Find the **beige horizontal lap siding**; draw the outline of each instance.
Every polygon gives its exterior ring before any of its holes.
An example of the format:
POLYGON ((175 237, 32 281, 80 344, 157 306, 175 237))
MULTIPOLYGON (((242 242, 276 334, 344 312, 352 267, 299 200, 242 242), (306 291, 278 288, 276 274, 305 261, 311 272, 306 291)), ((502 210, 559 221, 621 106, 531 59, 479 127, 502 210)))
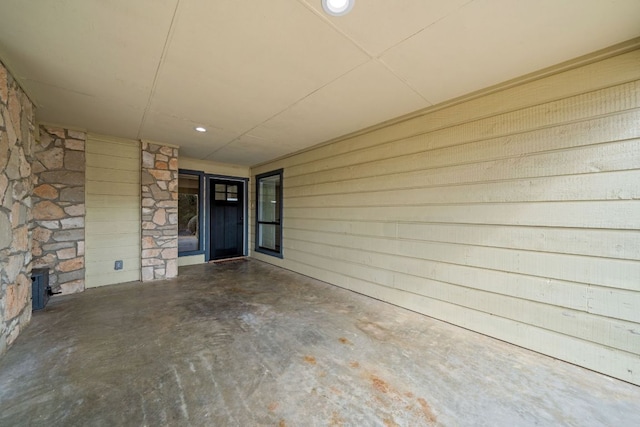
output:
POLYGON ((86 234, 87 288, 138 280, 140 279, 140 263, 141 246, 140 229, 141 225, 140 186, 140 147, 138 142, 93 135, 89 135, 87 142, 86 165, 86 203, 87 207, 86 226, 86 234), (123 270, 114 270, 114 264, 116 260, 123 260, 123 270))
POLYGON ((284 167, 284 260, 254 253, 255 257, 277 265, 640 385, 640 49, 479 96, 251 169, 253 175, 284 167))

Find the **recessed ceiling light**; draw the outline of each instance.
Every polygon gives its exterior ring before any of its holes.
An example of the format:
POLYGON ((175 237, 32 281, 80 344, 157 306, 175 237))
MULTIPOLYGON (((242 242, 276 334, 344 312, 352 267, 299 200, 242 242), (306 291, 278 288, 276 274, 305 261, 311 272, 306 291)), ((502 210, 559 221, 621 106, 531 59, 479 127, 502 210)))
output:
POLYGON ((203 133, 207 131, 206 128, 199 126, 194 129, 198 132, 199 132, 203 133))
POLYGON ((322 6, 325 12, 330 15, 335 16, 341 16, 347 14, 353 7, 355 0, 322 0, 322 6))

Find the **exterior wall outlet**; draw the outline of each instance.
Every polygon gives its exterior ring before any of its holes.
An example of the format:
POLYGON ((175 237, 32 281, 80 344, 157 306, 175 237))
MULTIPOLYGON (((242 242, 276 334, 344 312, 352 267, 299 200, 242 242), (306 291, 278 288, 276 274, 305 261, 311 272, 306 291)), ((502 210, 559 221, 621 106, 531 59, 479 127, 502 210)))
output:
POLYGON ((122 270, 123 268, 123 261, 121 260, 117 260, 115 261, 114 270, 122 270))

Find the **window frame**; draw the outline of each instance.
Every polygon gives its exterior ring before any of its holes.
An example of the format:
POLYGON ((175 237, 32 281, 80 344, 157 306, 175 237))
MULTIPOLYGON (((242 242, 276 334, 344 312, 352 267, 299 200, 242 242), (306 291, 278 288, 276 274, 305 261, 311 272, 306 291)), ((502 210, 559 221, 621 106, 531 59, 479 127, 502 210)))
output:
POLYGON ((260 253, 283 259, 283 192, 284 187, 283 182, 283 168, 256 175, 255 180, 256 184, 255 223, 255 230, 254 251, 260 253), (265 178, 269 178, 274 176, 278 176, 280 181, 280 190, 276 201, 278 205, 278 221, 260 221, 259 213, 260 193, 260 181, 265 178), (261 247, 259 244, 260 238, 260 224, 274 225, 279 226, 279 233, 276 237, 278 243, 279 251, 272 250, 268 248, 261 247))
MULTIPOLYGON (((197 176, 199 184, 198 201, 198 229, 199 249, 194 251, 180 251, 178 246, 178 255, 179 257, 205 254, 206 250, 205 232, 204 228, 205 210, 205 172, 186 169, 178 169, 178 181, 180 175, 188 175, 197 176)), ((179 190, 180 186, 179 181, 177 190, 179 195, 179 190)))

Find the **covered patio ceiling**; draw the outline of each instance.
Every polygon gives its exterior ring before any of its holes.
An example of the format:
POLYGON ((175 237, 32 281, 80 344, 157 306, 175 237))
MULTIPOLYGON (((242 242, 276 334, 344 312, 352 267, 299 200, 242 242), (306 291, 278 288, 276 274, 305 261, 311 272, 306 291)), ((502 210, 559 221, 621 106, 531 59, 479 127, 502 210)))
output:
POLYGON ((640 36, 640 0, 446 0, 358 1, 347 16, 334 17, 324 14, 320 0, 109 0, 5 0, 0 9, 0 57, 38 106, 37 120, 130 139, 144 139, 180 145, 182 156, 246 165, 261 163, 490 86, 640 36), (195 126, 205 126, 207 133, 194 132, 195 126))

